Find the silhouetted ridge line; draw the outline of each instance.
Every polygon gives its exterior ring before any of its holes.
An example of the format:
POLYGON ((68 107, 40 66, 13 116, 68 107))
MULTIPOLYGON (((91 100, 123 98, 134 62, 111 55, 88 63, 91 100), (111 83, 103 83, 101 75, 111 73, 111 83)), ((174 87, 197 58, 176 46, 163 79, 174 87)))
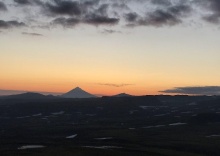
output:
POLYGON ((133 96, 125 93, 121 93, 119 94, 111 96, 114 97, 130 97, 133 96))
POLYGON ((55 96, 51 95, 46 95, 48 96, 38 93, 28 92, 26 93, 18 94, 14 95, 4 96, 1 98, 10 99, 42 99, 57 98, 55 96))
POLYGON ((66 98, 95 98, 96 96, 89 93, 83 90, 79 87, 77 87, 73 89, 66 93, 62 95, 61 96, 61 97, 66 98))

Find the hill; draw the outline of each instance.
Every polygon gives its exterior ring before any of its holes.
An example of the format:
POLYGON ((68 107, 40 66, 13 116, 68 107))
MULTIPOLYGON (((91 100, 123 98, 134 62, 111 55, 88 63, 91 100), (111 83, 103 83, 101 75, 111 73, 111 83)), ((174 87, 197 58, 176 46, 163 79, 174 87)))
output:
POLYGON ((50 99, 55 98, 57 97, 50 95, 46 95, 48 96, 38 93, 28 92, 26 93, 19 94, 15 95, 3 96, 0 98, 7 99, 50 99))
POLYGON ((125 93, 121 93, 119 94, 111 96, 114 97, 130 97, 133 96, 125 93))

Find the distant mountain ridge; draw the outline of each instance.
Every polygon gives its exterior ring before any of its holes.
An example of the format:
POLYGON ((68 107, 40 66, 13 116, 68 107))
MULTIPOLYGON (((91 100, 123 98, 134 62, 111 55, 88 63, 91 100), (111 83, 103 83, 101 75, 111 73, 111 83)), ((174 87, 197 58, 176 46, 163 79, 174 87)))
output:
POLYGON ((95 98, 96 96, 87 92, 83 90, 79 87, 77 87, 64 94, 59 97, 68 98, 95 98))
POLYGON ((1 98, 8 99, 49 99, 56 98, 55 96, 51 95, 44 95, 39 93, 27 92, 26 93, 18 94, 15 95, 1 96, 1 98))
POLYGON ((125 93, 121 93, 119 94, 111 96, 114 97, 130 97, 133 96, 125 93))
POLYGON ((43 95, 54 95, 55 96, 63 94, 64 93, 58 92, 51 92, 37 91, 32 90, 34 91, 29 90, 31 91, 25 90, 8 90, 0 89, 0 96, 4 96, 15 95, 27 93, 39 93, 43 95))

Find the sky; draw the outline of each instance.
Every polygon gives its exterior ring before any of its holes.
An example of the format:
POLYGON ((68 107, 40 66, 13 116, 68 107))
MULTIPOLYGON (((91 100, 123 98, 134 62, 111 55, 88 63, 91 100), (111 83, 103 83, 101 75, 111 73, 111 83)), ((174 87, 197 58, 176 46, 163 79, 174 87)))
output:
POLYGON ((220 43, 219 45, 220 37, 220 0, 0 0, 0 94, 9 93, 14 93, 17 91, 31 91, 57 93, 64 93, 78 86, 87 91, 94 94, 112 95, 124 92, 134 95, 177 94, 199 94, 216 95, 220 94, 220 43))

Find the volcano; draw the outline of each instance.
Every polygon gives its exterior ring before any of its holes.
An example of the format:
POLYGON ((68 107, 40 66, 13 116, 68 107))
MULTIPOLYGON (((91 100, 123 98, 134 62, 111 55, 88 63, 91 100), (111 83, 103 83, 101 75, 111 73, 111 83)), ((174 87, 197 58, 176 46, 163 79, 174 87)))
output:
POLYGON ((89 93, 83 90, 79 87, 77 87, 68 92, 62 95, 61 96, 61 97, 68 98, 95 98, 96 96, 89 93))

